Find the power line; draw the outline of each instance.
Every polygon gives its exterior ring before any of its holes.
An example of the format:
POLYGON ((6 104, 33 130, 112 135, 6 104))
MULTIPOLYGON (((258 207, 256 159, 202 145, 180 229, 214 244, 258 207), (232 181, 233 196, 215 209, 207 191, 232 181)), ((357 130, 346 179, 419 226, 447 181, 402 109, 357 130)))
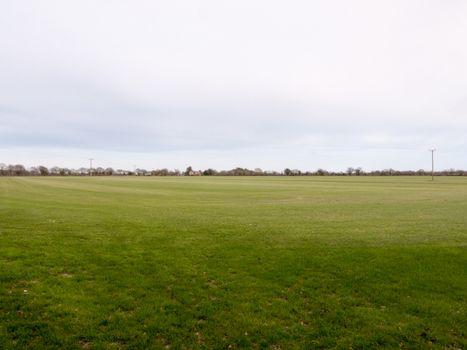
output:
POLYGON ((429 149, 430 153, 431 151, 432 161, 432 181, 434 181, 434 152, 437 150, 435 149, 429 149))
POLYGON ((92 162, 94 159, 93 158, 89 158, 90 163, 90 167, 89 172, 90 176, 92 176, 92 162))

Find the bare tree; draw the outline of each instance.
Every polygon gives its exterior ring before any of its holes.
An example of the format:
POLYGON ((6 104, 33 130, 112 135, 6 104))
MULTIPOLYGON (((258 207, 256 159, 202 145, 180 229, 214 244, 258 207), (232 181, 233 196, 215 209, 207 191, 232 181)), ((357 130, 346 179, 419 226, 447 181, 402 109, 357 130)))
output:
POLYGON ((43 166, 39 166, 38 168, 40 173, 40 175, 45 176, 49 175, 49 171, 47 167, 43 166))
POLYGON ((109 167, 105 169, 104 174, 107 175, 113 175, 114 171, 114 169, 110 167, 109 167))
POLYGON ((185 171, 184 174, 184 175, 188 176, 189 175, 193 172, 192 166, 188 166, 185 171))

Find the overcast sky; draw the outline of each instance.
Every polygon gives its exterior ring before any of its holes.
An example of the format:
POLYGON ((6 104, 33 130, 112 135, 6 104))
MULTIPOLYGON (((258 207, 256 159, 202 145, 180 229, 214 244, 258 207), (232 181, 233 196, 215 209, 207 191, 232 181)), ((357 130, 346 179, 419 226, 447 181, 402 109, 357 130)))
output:
POLYGON ((343 171, 346 167, 415 169, 432 167, 428 148, 436 148, 438 168, 467 168, 467 1, 393 0, 342 1, 208 0, 203 1, 85 0, 30 1, 4 0, 0 2, 0 162, 33 165, 79 167, 88 165, 87 158, 94 157, 96 166, 156 168, 231 168, 236 166, 280 170, 286 167, 313 170, 320 168, 343 171))

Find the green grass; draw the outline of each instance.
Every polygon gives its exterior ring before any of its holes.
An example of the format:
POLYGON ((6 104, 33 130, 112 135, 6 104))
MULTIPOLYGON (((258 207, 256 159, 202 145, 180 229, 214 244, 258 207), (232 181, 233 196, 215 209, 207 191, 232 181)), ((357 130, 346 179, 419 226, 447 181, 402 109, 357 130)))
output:
POLYGON ((467 178, 436 178, 434 182, 424 177, 295 177, 109 178, 0 178, 0 349, 81 349, 166 349, 316 349, 320 348, 357 349, 388 348, 425 349, 467 349, 467 178))

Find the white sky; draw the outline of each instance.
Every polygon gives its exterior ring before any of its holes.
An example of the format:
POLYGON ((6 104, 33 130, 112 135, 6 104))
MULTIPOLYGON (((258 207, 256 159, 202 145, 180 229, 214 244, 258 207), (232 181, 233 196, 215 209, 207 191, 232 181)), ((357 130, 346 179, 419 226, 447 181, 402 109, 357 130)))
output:
POLYGON ((88 157, 96 158, 96 166, 161 168, 231 168, 237 166, 280 170, 284 168, 343 170, 347 167, 417 169, 431 167, 429 148, 436 147, 438 168, 467 168, 467 1, 378 1, 275 1, 269 0, 105 1, 39 1, 3 0, 0 4, 0 163, 77 167, 86 166, 88 157))

